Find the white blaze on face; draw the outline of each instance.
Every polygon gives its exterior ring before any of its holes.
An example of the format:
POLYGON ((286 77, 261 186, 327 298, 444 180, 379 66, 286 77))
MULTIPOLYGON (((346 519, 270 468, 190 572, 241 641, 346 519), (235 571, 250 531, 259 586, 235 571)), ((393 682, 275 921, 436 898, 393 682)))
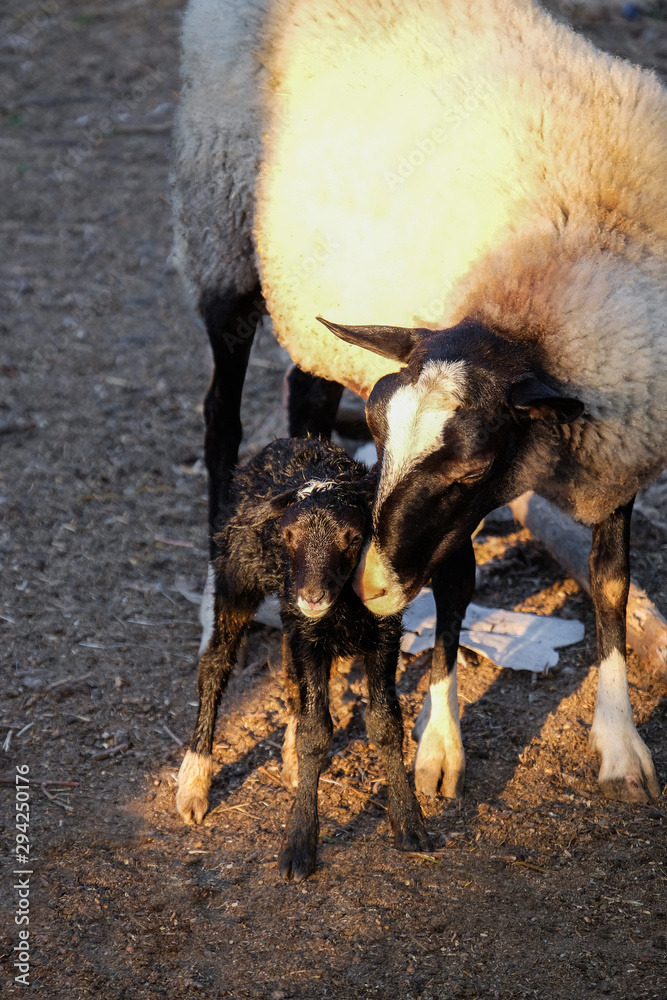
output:
POLYGON ((417 463, 441 445, 445 425, 462 402, 465 388, 465 362, 431 361, 426 363, 415 384, 400 387, 389 400, 386 413, 388 431, 384 449, 380 481, 375 507, 376 519, 383 502, 396 486, 417 463))

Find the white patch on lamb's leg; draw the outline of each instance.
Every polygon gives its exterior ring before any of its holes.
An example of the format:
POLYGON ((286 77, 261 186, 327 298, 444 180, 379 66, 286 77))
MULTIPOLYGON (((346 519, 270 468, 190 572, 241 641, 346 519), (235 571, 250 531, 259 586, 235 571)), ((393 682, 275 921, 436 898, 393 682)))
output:
POLYGON ((199 611, 199 618, 202 629, 202 633, 198 655, 201 658, 208 645, 214 629, 215 573, 213 565, 209 563, 206 582, 199 611))
POLYGON ((184 822, 189 825, 200 824, 208 808, 208 797, 214 766, 212 757, 188 750, 181 765, 178 776, 178 783, 176 797, 177 808, 184 822))
POLYGON ((297 716, 293 715, 289 719, 284 738, 282 753, 283 764, 281 777, 285 786, 293 789, 297 787, 298 783, 298 760, 296 748, 296 740, 297 716))
POLYGON ((626 801, 647 801, 647 795, 657 797, 660 792, 650 752, 638 734, 633 719, 628 690, 625 658, 619 650, 614 651, 600 663, 596 706, 588 745, 601 756, 599 783, 606 797, 626 801))
POLYGON ((460 798, 463 792, 465 761, 461 735, 456 680, 456 666, 449 675, 431 686, 422 710, 412 733, 419 741, 415 762, 415 785, 418 791, 431 797, 435 796, 442 778, 441 793, 446 798, 460 798))

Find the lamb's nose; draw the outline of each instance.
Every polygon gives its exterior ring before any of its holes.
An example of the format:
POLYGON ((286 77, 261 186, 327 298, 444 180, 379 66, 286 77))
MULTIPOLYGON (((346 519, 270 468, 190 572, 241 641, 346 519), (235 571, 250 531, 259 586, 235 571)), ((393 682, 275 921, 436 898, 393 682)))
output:
POLYGON ((325 591, 321 590, 318 594, 314 595, 310 594, 305 594, 303 598, 309 607, 315 607, 319 605, 325 598, 325 591))

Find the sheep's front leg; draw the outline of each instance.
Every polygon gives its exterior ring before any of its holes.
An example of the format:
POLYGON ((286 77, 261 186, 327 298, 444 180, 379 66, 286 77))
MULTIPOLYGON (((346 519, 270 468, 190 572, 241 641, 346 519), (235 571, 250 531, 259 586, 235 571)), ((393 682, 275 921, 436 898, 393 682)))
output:
POLYGON ((235 664, 238 647, 245 627, 256 611, 256 607, 232 607, 220 599, 216 599, 214 631, 199 664, 198 680, 199 704, 193 736, 179 771, 176 802, 179 813, 186 824, 197 824, 201 822, 208 808, 208 796, 213 771, 212 750, 215 722, 220 699, 226 687, 235 664))
POLYGON ((590 736, 590 747, 601 756, 599 783, 606 797, 627 801, 646 801, 648 796, 659 796, 659 787, 650 753, 637 732, 633 719, 628 690, 626 664, 626 610, 630 579, 629 558, 630 525, 633 500, 594 527, 589 564, 591 591, 596 613, 598 651, 600 663, 596 706, 590 736))
POLYGON ((403 722, 395 682, 400 640, 400 626, 390 641, 386 641, 378 652, 368 656, 366 662, 369 696, 368 708, 366 714, 366 727, 369 738, 378 748, 386 771, 389 803, 388 811, 396 849, 411 851, 421 851, 430 849, 429 838, 424 826, 422 814, 406 773, 403 758, 403 722))
POLYGON ((330 661, 311 654, 305 662, 297 648, 291 643, 292 661, 299 686, 299 711, 296 729, 296 751, 298 763, 298 785, 278 863, 280 874, 299 882, 313 873, 316 867, 316 853, 319 831, 317 800, 319 776, 330 745, 333 727, 328 704, 328 688, 330 661))
POLYGON ((219 553, 213 537, 222 526, 225 506, 228 502, 230 481, 236 464, 242 435, 240 412, 242 391, 250 352, 257 324, 265 311, 260 284, 248 293, 226 292, 202 292, 199 302, 199 309, 207 330, 214 361, 213 376, 204 400, 205 434, 205 458, 208 475, 208 498, 210 557, 206 584, 200 608, 200 620, 202 631, 199 656, 205 652, 214 629, 215 575, 213 561, 219 553))
POLYGON ((460 630, 468 604, 472 597, 475 579, 475 561, 472 542, 468 541, 439 566, 432 576, 432 584, 437 612, 436 635, 432 659, 429 692, 413 730, 413 737, 419 741, 415 762, 415 784, 418 791, 431 797, 437 794, 439 785, 442 796, 458 799, 463 793, 465 761, 460 728, 456 673, 456 665, 460 630))

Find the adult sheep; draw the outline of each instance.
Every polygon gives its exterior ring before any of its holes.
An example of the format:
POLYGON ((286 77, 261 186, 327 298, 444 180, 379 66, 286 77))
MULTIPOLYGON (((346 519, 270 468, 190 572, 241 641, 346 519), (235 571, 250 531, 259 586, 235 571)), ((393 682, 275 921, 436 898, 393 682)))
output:
POLYGON ((211 340, 216 369, 205 404, 211 526, 218 520, 240 439, 240 394, 254 327, 266 301, 277 336, 303 371, 292 380, 291 432, 328 432, 342 385, 363 396, 382 464, 374 508, 375 536, 360 564, 354 588, 378 615, 399 611, 431 576, 438 609, 429 703, 415 763, 416 787, 427 794, 459 795, 465 774, 456 696, 456 653, 460 623, 473 589, 472 529, 489 510, 532 488, 593 528, 591 584, 597 618, 600 676, 590 744, 601 755, 600 785, 610 797, 642 800, 659 792, 651 757, 634 726, 627 688, 625 634, 630 517, 634 495, 667 464, 667 194, 667 96, 653 75, 601 53, 527 0, 226 0, 191 0, 184 24, 184 83, 175 132, 174 185, 177 257, 195 294, 211 340))

